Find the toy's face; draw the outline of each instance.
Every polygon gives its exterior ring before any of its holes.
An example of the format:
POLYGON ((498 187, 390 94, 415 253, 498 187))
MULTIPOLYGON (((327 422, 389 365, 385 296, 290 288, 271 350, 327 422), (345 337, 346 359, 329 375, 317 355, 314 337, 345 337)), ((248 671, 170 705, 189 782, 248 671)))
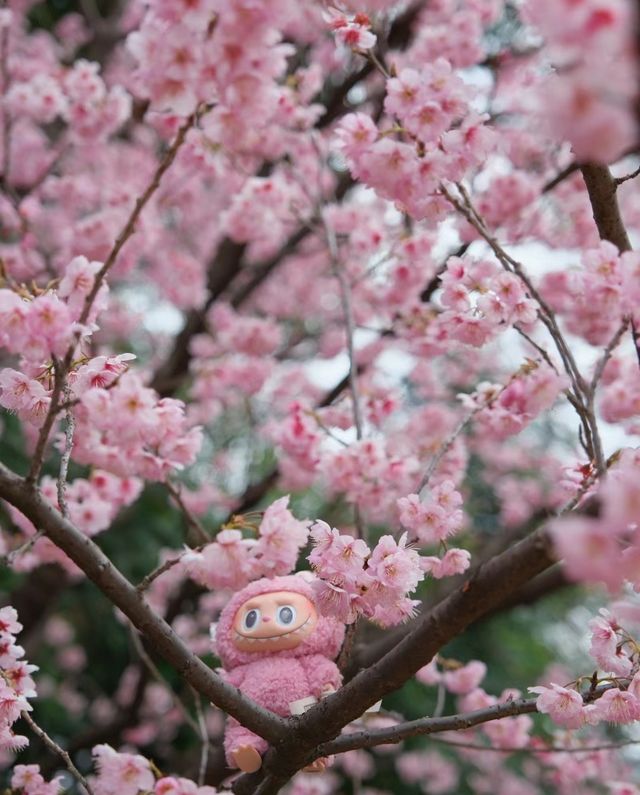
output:
POLYGON ((239 651, 256 652, 265 652, 287 650, 295 648, 311 634, 317 625, 318 619, 317 611, 311 601, 301 594, 287 591, 277 591, 256 596, 249 599, 238 609, 233 622, 234 636, 234 644, 239 651))

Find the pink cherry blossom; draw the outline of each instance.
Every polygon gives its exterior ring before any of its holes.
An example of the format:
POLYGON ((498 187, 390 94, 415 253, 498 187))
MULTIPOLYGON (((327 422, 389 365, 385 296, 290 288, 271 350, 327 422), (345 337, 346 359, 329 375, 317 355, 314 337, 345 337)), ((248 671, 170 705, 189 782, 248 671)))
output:
POLYGON ((115 795, 119 793, 123 795, 136 795, 141 790, 151 790, 154 786, 154 776, 150 768, 149 762, 141 756, 127 753, 118 753, 107 744, 94 746, 93 752, 98 769, 98 776, 94 785, 99 795, 115 795))
POLYGON ((479 660, 474 660, 469 663, 459 668, 451 670, 446 670, 443 672, 442 679, 445 686, 450 692, 458 694, 464 694, 470 692, 479 686, 486 674, 487 666, 479 660))
POLYGON ((568 728, 578 728, 585 724, 584 702, 580 694, 573 690, 551 683, 550 687, 543 686, 529 687, 530 691, 539 694, 536 703, 537 709, 541 712, 549 715, 556 724, 568 728))
POLYGON ((626 724, 640 719, 640 701, 631 693, 623 691, 617 688, 610 688, 604 692, 594 705, 594 713, 598 719, 612 723, 626 724))

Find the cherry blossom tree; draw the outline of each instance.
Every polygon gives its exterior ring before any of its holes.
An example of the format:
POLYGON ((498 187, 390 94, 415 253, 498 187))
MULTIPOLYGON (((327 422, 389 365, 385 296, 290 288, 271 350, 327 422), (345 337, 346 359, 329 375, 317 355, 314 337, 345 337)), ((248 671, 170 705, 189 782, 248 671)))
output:
MULTIPOLYGON (((638 11, 632 0, 354 0, 152 0, 80 5, 7 0, 0 10, 0 551, 6 603, 0 613, 0 782, 11 795, 147 795, 383 793, 638 793, 627 754, 640 720, 640 351, 640 259, 631 246, 639 232, 638 11), (231 595, 254 579, 311 571, 318 609, 348 626, 338 661, 345 683, 301 715, 284 718, 258 705, 221 677, 208 634, 231 595), (524 608, 535 612, 551 593, 569 617, 553 616, 555 632, 577 634, 583 652, 513 678, 496 648, 481 659, 465 643, 524 608), (258 773, 227 770, 221 751, 225 714, 270 744, 258 773), (303 772, 317 760, 336 758, 323 774, 303 772)), ((506 655, 527 655, 527 640, 506 655)))

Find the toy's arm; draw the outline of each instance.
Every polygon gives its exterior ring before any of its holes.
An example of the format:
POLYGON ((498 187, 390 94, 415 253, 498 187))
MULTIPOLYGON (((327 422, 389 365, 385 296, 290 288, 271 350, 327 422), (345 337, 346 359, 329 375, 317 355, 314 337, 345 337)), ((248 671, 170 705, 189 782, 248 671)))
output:
POLYGON ((334 691, 339 688, 342 682, 342 676, 336 664, 331 660, 319 654, 315 654, 299 658, 308 680, 311 690, 311 695, 317 698, 321 698, 329 693, 334 691))
POLYGON ((245 671, 238 667, 228 671, 219 668, 219 672, 223 680, 235 687, 240 688, 244 679, 244 672, 245 671))

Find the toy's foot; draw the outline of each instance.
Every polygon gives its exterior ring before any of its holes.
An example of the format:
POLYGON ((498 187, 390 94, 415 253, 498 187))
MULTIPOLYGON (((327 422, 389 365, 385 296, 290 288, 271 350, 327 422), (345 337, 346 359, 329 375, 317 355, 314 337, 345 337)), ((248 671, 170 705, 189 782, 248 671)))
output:
POLYGON ((322 757, 315 760, 309 765, 303 768, 303 772, 322 772, 330 765, 332 761, 332 757, 322 757))
POLYGON ((235 764, 243 773, 252 773, 257 771, 261 767, 262 761, 262 757, 255 748, 249 745, 243 745, 234 750, 232 754, 235 764))

